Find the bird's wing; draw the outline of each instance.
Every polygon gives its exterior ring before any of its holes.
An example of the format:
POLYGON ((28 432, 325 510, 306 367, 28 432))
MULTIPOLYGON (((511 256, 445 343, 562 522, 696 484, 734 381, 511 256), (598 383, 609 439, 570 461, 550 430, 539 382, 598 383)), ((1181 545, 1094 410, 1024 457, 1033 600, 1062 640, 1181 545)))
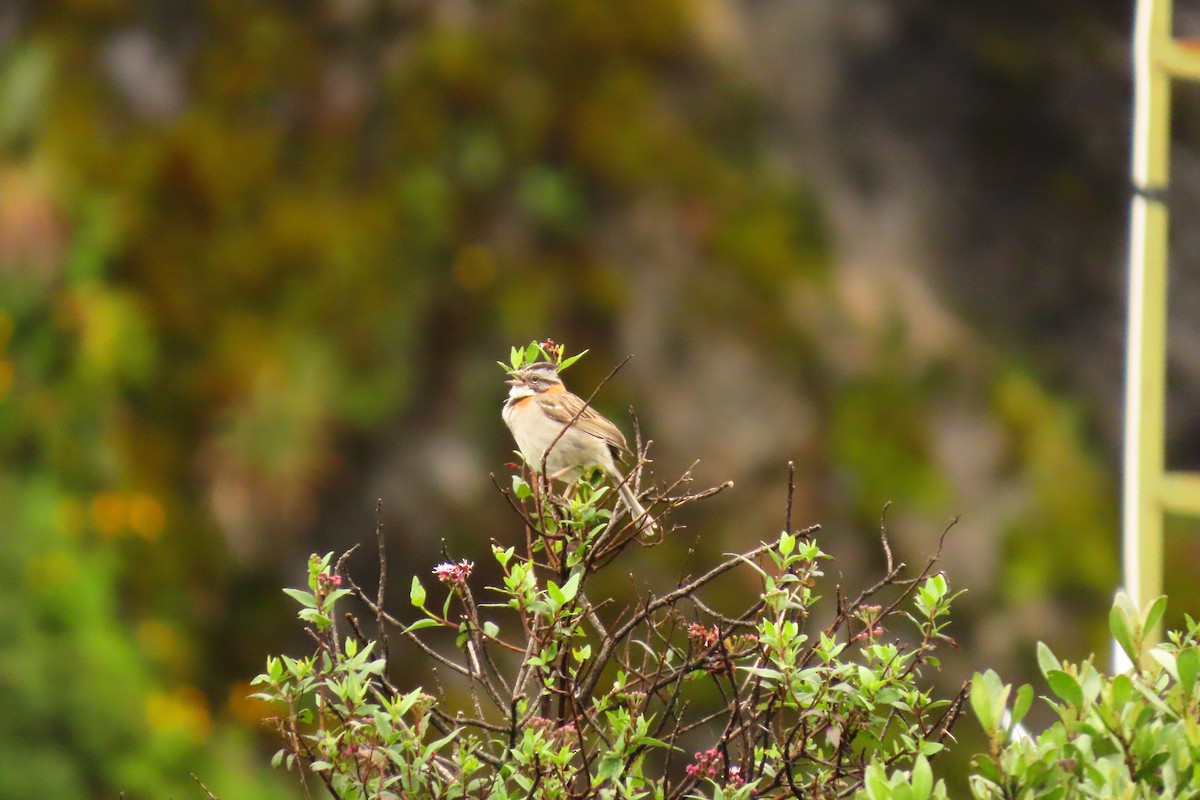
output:
POLYGON ((583 432, 603 440, 612 447, 622 451, 628 451, 625 437, 615 425, 573 393, 566 391, 540 396, 541 406, 549 418, 563 425, 570 423, 574 420, 573 427, 583 432))

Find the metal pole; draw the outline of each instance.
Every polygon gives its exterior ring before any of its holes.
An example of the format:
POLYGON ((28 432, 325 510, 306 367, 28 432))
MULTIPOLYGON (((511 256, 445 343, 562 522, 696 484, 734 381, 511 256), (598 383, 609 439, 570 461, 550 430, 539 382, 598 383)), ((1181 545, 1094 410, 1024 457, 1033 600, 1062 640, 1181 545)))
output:
POLYGON ((1133 45, 1135 86, 1132 176, 1135 188, 1131 209, 1123 505, 1123 557, 1125 589, 1143 612, 1162 591, 1163 507, 1161 492, 1163 482, 1166 351, 1168 219, 1165 197, 1169 181, 1170 79, 1158 58, 1172 43, 1171 0, 1138 0, 1133 45))

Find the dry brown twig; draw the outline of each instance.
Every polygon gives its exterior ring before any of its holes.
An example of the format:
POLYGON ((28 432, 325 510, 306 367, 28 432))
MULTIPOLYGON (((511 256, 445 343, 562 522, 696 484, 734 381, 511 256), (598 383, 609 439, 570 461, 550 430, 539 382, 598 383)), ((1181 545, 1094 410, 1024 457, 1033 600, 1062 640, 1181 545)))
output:
MULTIPOLYGON (((596 604, 593 580, 632 547, 660 546, 639 538, 637 525, 612 508, 617 492, 609 492, 606 509, 595 503, 595 487, 584 483, 570 501, 553 497, 546 486, 522 500, 493 476, 498 489, 526 532, 522 549, 501 557, 500 603, 483 603, 463 573, 438 574, 448 598, 441 614, 420 606, 417 618, 456 635, 455 648, 437 644, 385 607, 388 570, 379 504, 375 510, 379 584, 369 592, 344 570, 352 548, 337 561, 336 571, 376 622, 383 668, 374 694, 383 702, 403 696, 390 677, 400 672, 396 654, 404 649, 462 677, 467 697, 443 694, 427 713, 428 726, 440 736, 468 730, 460 738, 479 760, 494 770, 489 787, 514 768, 515 748, 527 730, 537 729, 550 741, 569 744, 576 754, 568 766, 540 757, 531 769, 529 795, 556 785, 560 797, 596 799, 609 776, 652 764, 669 797, 681 798, 706 779, 729 784, 755 779, 759 797, 845 797, 861 786, 867 757, 849 746, 856 727, 879 724, 882 738, 909 724, 928 742, 944 742, 963 707, 965 687, 943 708, 930 701, 905 716, 894 711, 881 720, 839 699, 854 676, 828 648, 834 647, 873 667, 883 680, 911 682, 945 637, 933 618, 922 627, 920 641, 889 644, 872 657, 870 647, 883 646, 887 626, 931 577, 944 542, 915 577, 905 577, 905 564, 895 562, 883 514, 878 531, 885 574, 848 600, 838 586, 832 621, 806 639, 814 586, 822 576, 815 525, 793 532, 795 465, 788 463, 784 534, 738 553, 727 553, 697 575, 680 574, 674 587, 656 592, 635 581, 636 600, 623 608, 609 600, 596 604), (740 569, 760 580, 763 590, 731 610, 710 596, 717 580, 740 569), (614 712, 653 721, 651 739, 621 750, 624 734, 611 727, 614 712), (668 743, 691 741, 703 732, 712 738, 713 748, 682 772, 668 743), (690 687, 702 678, 713 690, 698 694, 690 687)), ((670 514, 687 505, 711 499, 732 485, 728 482, 696 491, 690 467, 666 488, 648 491, 666 542, 679 530, 668 525, 670 514)), ((641 494, 649 447, 635 421, 635 463, 625 480, 641 494)), ((453 758, 440 754, 430 760, 430 780, 457 780, 453 758)), ((313 638, 334 661, 345 655, 334 626, 313 638)), ((903 748, 888 756, 887 765, 900 765, 915 753, 903 748)), ((343 618, 359 642, 367 640, 356 616, 343 618)), ((297 744, 297 755, 312 760, 307 744, 297 744)), ((528 480, 544 481, 544 468, 528 480)), ((333 790, 327 771, 320 778, 333 790)), ((291 729, 291 742, 303 742, 291 729)))

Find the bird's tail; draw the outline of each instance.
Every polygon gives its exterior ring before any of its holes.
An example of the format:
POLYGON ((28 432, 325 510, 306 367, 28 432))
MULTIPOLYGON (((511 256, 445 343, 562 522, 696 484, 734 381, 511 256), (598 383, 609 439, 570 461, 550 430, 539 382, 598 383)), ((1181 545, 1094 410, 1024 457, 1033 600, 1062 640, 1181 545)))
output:
POLYGON ((643 536, 657 535, 659 527, 653 518, 641 504, 636 495, 618 471, 614 470, 612 478, 617 487, 622 500, 626 506, 635 524, 643 536))

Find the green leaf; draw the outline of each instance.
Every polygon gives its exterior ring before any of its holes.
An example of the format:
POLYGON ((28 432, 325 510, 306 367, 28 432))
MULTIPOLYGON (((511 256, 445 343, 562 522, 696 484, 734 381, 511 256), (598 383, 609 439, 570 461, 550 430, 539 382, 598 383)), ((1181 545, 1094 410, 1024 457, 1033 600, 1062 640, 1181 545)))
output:
POLYGON ((975 673, 971 682, 970 700, 971 706, 985 732, 992 738, 997 728, 997 721, 994 716, 993 709, 995 699, 990 682, 986 680, 985 675, 980 673, 975 673))
POLYGON ((1061 669, 1061 664, 1044 642, 1039 642, 1037 646, 1037 657, 1040 669, 1043 675, 1047 675, 1050 671, 1061 669))
POLYGON ((455 728, 443 737, 425 746, 422 753, 427 756, 432 755, 437 753, 458 736, 462 732, 463 728, 455 728))
POLYGON ((777 670, 761 667, 746 666, 737 668, 747 673, 773 681, 777 682, 783 678, 782 673, 777 670))
POLYGON ((1152 659, 1158 662, 1172 678, 1179 681, 1180 679, 1176 655, 1168 651, 1161 648, 1152 648, 1148 653, 1152 659))
POLYGON ((1161 768, 1171 757, 1171 753, 1167 752, 1158 752, 1149 757, 1135 775, 1135 780, 1139 783, 1151 781, 1161 768))
POLYGON ((1109 621, 1111 634, 1131 660, 1136 663, 1140 660, 1134 645, 1131 622, 1127 611, 1119 605, 1114 605, 1110 611, 1109 621))
POLYGON ((564 602, 570 602, 574 600, 577 594, 582 575, 582 572, 575 572, 562 588, 562 593, 564 598, 564 602))
MULTIPOLYGON (((640 736, 638 740, 639 745, 667 748, 672 748, 673 746, 668 742, 648 736, 640 736)), ((683 748, 673 748, 680 751, 683 748)))
POLYGON ((562 360, 558 367, 559 371, 562 372, 573 364, 583 356, 587 354, 590 350, 585 350, 573 356, 571 356, 562 360))
POLYGON ((920 742, 920 752, 922 755, 931 756, 935 755, 943 750, 945 746, 941 743, 924 740, 920 742))
POLYGON ((1120 715, 1123 707, 1132 699, 1134 691, 1133 681, 1126 675, 1122 674, 1116 676, 1111 683, 1111 690, 1113 709, 1118 716, 1120 715))
POLYGON ((933 786, 933 778, 931 769, 927 759, 923 755, 919 755, 914 763, 911 777, 912 793, 915 800, 927 800, 932 792, 933 786))
POLYGON ((490 621, 484 621, 482 626, 485 634, 493 639, 499 636, 499 628, 497 624, 489 620, 490 621))
POLYGON ((400 717, 407 713, 412 706, 422 697, 423 693, 419 688, 401 696, 396 706, 395 712, 395 716, 400 717))
POLYGON ((536 341, 528 345, 524 354, 524 363, 528 364, 538 361, 542 351, 540 346, 536 341))
POLYGON ((511 547, 506 549, 500 548, 499 546, 493 545, 493 553, 495 558, 502 568, 505 567, 511 558, 514 552, 514 548, 511 547))
POLYGON ((1141 693, 1146 700, 1169 719, 1174 720, 1179 718, 1178 713, 1169 707, 1153 689, 1139 682, 1134 684, 1136 689, 1141 693))
POLYGON ((307 608, 316 608, 317 605, 315 597, 312 593, 297 589, 289 588, 284 588, 283 592, 307 608))
POLYGON ((1177 658, 1177 663, 1180 682, 1187 692, 1191 693, 1196 683, 1200 668, 1200 652, 1195 647, 1179 651, 1177 658))
POLYGON ((405 634, 427 628, 439 626, 441 624, 436 620, 429 618, 424 618, 416 621, 404 629, 403 633, 405 634))
POLYGON ((419 608, 424 608, 426 600, 426 593, 417 576, 413 575, 410 591, 410 601, 413 606, 419 608))
POLYGON ((1061 699, 1075 707, 1083 707, 1084 697, 1082 689, 1077 679, 1073 676, 1061 670, 1051 670, 1046 676, 1047 680, 1052 691, 1061 699))
POLYGON ((874 761, 866 768, 865 779, 865 786, 869 800, 889 800, 892 796, 890 787, 884 767, 879 763, 874 761))
POLYGON ((519 475, 514 474, 512 477, 512 488, 514 496, 519 500, 526 499, 532 495, 532 490, 528 483, 519 475))
POLYGON ((622 755, 611 750, 607 750, 602 756, 598 765, 596 775, 597 782, 601 783, 613 780, 620 776, 624 769, 624 759, 622 755))
POLYGON ((1167 605, 1167 598, 1164 594, 1152 602, 1142 624, 1142 631, 1149 632, 1154 628, 1162 617, 1167 605))
POLYGON ((1028 684, 1023 684, 1018 690, 1014 702, 1011 718, 1011 724, 1014 726, 1020 723, 1028 712, 1031 706, 1033 697, 1033 690, 1032 686, 1028 684))
POLYGON ((316 624, 320 630, 328 627, 331 623, 331 619, 326 615, 314 609, 302 609, 298 614, 299 618, 304 621, 316 624))
MULTIPOLYGON (((994 761, 987 755, 980 754, 976 756, 973 762, 975 772, 980 776, 996 785, 1002 780, 998 769, 994 761)), ((980 795, 989 797, 1002 795, 989 795, 980 795)))

